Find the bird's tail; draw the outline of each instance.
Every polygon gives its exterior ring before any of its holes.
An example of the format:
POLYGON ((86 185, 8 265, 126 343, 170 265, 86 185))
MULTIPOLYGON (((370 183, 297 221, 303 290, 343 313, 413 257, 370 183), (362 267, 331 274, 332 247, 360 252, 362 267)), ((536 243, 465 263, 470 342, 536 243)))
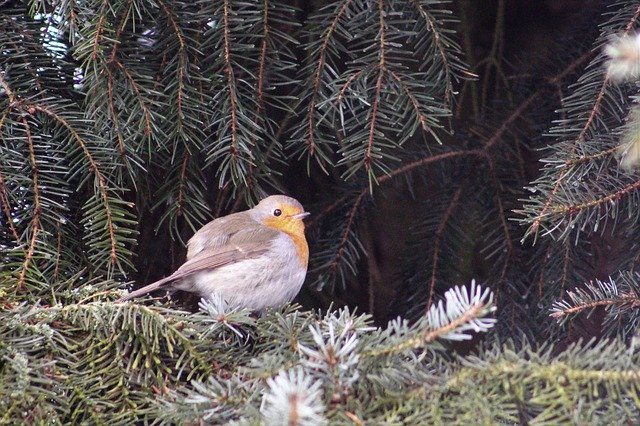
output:
POLYGON ((172 281, 176 278, 172 275, 155 282, 134 291, 116 300, 116 303, 121 303, 146 294, 161 288, 165 283, 172 281))

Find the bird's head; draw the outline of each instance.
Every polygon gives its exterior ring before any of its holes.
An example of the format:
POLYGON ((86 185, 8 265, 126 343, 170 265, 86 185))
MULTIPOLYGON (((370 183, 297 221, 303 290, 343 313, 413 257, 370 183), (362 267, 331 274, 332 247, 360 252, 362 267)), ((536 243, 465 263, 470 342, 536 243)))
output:
POLYGON ((298 201, 293 198, 282 195, 274 195, 261 200, 250 212, 253 219, 271 228, 276 229, 289 235, 292 239, 296 248, 300 262, 306 268, 308 263, 309 251, 304 232, 304 224, 303 219, 309 215, 298 201))
POLYGON ((303 219, 310 214, 304 211, 303 207, 296 199, 282 195, 272 195, 260 201, 251 211, 253 218, 258 221, 271 228, 277 229, 292 236, 304 237, 304 224, 303 219))

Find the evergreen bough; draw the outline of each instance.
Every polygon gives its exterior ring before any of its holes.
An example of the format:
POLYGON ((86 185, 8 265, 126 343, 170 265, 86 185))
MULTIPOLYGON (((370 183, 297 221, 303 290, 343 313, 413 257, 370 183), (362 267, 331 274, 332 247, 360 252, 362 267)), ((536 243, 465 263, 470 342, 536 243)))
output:
POLYGON ((611 1, 591 11, 570 47, 561 46, 553 63, 513 65, 505 57, 506 0, 497 0, 490 47, 477 58, 478 7, 474 2, 430 0, 343 0, 293 6, 284 1, 66 0, 0 2, 0 424, 330 424, 614 424, 638 422, 640 373, 637 344, 639 309, 638 174, 630 153, 637 139, 637 64, 624 69, 640 20, 637 1, 611 1), (258 315, 230 308, 221 299, 202 300, 194 313, 168 301, 113 303, 123 289, 156 273, 157 246, 174 261, 183 240, 206 221, 254 203, 265 194, 289 190, 315 212, 308 224, 312 253, 308 283, 337 305, 313 311, 294 304, 258 315), (381 293, 390 283, 379 273, 377 217, 391 229, 402 228, 396 211, 381 217, 398 192, 411 195, 410 231, 393 288, 381 293), (341 307, 340 296, 355 288, 365 293, 371 315, 382 304, 388 306, 382 319, 341 307), (522 84, 521 75, 543 76, 522 84), (368 286, 355 285, 365 275, 368 286))

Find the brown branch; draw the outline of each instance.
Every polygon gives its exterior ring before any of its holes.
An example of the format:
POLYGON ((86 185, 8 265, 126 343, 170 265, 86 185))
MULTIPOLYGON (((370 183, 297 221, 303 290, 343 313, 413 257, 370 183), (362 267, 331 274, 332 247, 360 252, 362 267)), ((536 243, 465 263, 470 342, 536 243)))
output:
POLYGON ((601 300, 569 308, 555 312, 549 315, 551 317, 556 319, 573 314, 574 314, 600 306, 620 305, 629 304, 636 306, 640 306, 640 299, 634 296, 623 296, 617 299, 609 299, 601 300))
POLYGON ((184 67, 187 55, 186 50, 186 43, 185 38, 179 26, 174 12, 167 6, 163 0, 157 0, 165 13, 173 28, 179 44, 178 54, 179 62, 178 68, 177 70, 178 74, 177 107, 179 111, 177 115, 178 123, 177 122, 178 127, 182 127, 182 109, 184 85, 184 67))
POLYGON ((434 45, 439 55, 442 59, 443 66, 445 73, 446 86, 445 93, 445 98, 447 99, 447 103, 450 103, 453 96, 453 84, 450 69, 450 64, 446 54, 447 49, 441 39, 439 31, 436 28, 436 24, 434 19, 418 0, 412 0, 412 2, 427 23, 427 26, 433 34, 434 41, 434 45))
POLYGON ((355 414, 348 411, 347 411, 344 413, 346 417, 347 417, 352 421, 354 425, 359 426, 365 426, 365 422, 362 420, 355 414))
POLYGON ((593 154, 589 155, 585 155, 572 159, 566 160, 563 167, 568 167, 588 162, 597 160, 608 157, 616 153, 619 147, 615 147, 593 154))
POLYGON ((356 199, 351 209, 348 214, 347 218, 347 222, 339 243, 332 260, 328 267, 334 273, 338 268, 340 260, 344 251, 349 238, 349 233, 351 228, 355 222, 356 214, 367 192, 363 191, 356 199))
POLYGON ((103 0, 102 4, 98 13, 100 17, 97 24, 95 37, 93 38, 93 42, 91 58, 94 62, 97 60, 98 54, 98 49, 100 44, 100 40, 103 32, 104 31, 105 11, 109 3, 109 0, 103 0))
POLYGON ((560 215, 564 215, 568 214, 572 215, 582 210, 604 204, 621 199, 638 189, 640 189, 640 180, 636 181, 615 192, 601 198, 597 198, 580 204, 572 205, 565 205, 552 208, 550 213, 546 214, 560 215))
POLYGON ((183 204, 185 196, 184 197, 185 187, 185 183, 187 179, 186 176, 186 171, 190 156, 189 152, 185 151, 184 157, 182 163, 180 171, 180 178, 178 188, 178 197, 176 203, 177 207, 176 211, 176 215, 179 216, 183 213, 183 204))
POLYGON ((139 86, 129 71, 121 62, 116 60, 115 65, 120 68, 129 82, 138 100, 138 102, 143 113, 145 121, 145 136, 148 136, 152 134, 151 113, 145 102, 143 97, 139 86))
POLYGON ((38 169, 32 135, 30 127, 24 116, 20 119, 25 129, 26 141, 28 147, 33 186, 33 217, 31 223, 31 236, 18 279, 17 290, 24 288, 27 271, 32 260, 37 242, 37 238, 41 227, 40 218, 42 209, 38 173, 38 169))
POLYGON ((541 89, 532 94, 515 109, 501 125, 487 142, 483 149, 487 152, 495 146, 502 138, 502 137, 515 121, 522 116, 525 111, 528 110, 543 92, 541 89))
POLYGON ((258 100, 258 106, 257 115, 260 115, 264 109, 264 86, 266 70, 266 61, 268 45, 268 41, 270 36, 268 18, 269 0, 263 0, 263 30, 260 53, 259 65, 257 94, 258 100))
POLYGON ((420 110, 419 103, 413 94, 411 90, 393 70, 387 70, 392 77, 396 80, 409 99, 411 103, 421 125, 424 130, 427 130, 427 120, 420 110))
POLYGON ((329 42, 336 28, 339 21, 346 11, 348 6, 354 0, 344 0, 343 4, 329 26, 322 35, 323 42, 318 51, 318 65, 313 80, 312 92, 309 101, 309 106, 307 115, 309 135, 305 143, 308 147, 309 154, 313 156, 315 152, 316 148, 314 140, 315 118, 315 100, 320 89, 321 76, 323 68, 326 63, 326 55, 329 42))
POLYGON ((10 202, 8 197, 6 185, 2 173, 0 173, 0 204, 2 204, 2 210, 6 217, 9 228, 16 242, 20 240, 19 235, 15 227, 13 222, 13 218, 11 212, 10 202))
MULTIPOLYGON (((610 78, 607 71, 588 117, 583 127, 578 136, 573 143, 572 153, 576 149, 577 145, 583 142, 594 121, 596 116, 599 112, 610 78)), ((565 163, 553 188, 547 197, 543 207, 539 214, 534 220, 530 228, 531 233, 537 233, 554 197, 568 173, 572 164, 565 163)), ((640 16, 640 7, 638 7, 632 19, 627 24, 625 31, 625 35, 629 34, 632 29, 634 24, 640 16)))
POLYGON ((340 89, 338 95, 334 104, 338 104, 343 98, 347 89, 348 89, 353 81, 357 78, 364 72, 366 68, 363 68, 353 73, 345 82, 340 89))
POLYGON ((117 51, 120 44, 119 42, 121 37, 122 32, 123 32, 126 25, 126 18, 131 12, 132 7, 133 3, 133 0, 128 0, 128 6, 122 13, 119 20, 120 24, 117 30, 114 38, 117 42, 114 42, 109 62, 113 62, 117 61, 117 51))
POLYGON ((231 123, 231 140, 230 153, 233 158, 237 157, 238 153, 237 144, 237 136, 236 132, 237 126, 237 107, 238 101, 236 97, 235 86, 235 78, 232 66, 230 43, 230 29, 229 18, 230 6, 228 0, 225 0, 223 9, 224 45, 224 55, 225 65, 224 69, 227 76, 227 80, 230 103, 231 123))
POLYGON ((477 318, 479 314, 485 306, 483 303, 476 303, 469 308, 465 313, 448 324, 438 329, 429 331, 427 330, 419 336, 403 341, 397 345, 376 350, 362 353, 362 357, 374 357, 388 355, 397 354, 409 349, 415 349, 420 348, 427 344, 431 343, 440 337, 449 333, 467 323, 477 318))
POLYGON ((106 218, 106 224, 110 243, 110 255, 112 264, 117 264, 117 257, 118 245, 115 234, 115 230, 116 226, 113 222, 113 213, 110 206, 107 181, 101 171, 98 163, 93 157, 85 142, 79 134, 64 117, 59 115, 45 106, 34 104, 29 106, 35 110, 39 111, 52 118, 68 130, 75 141, 77 142, 89 164, 89 168, 96 178, 97 184, 104 207, 106 218))
POLYGON ((458 157, 471 157, 475 156, 479 157, 486 158, 486 153, 481 150, 469 150, 465 151, 455 151, 447 152, 417 160, 407 164, 392 171, 387 174, 377 178, 377 182, 381 184, 398 176, 404 174, 409 173, 426 165, 441 161, 458 157))
POLYGON ((374 136, 377 123, 379 106, 383 83, 385 67, 385 53, 386 49, 385 32, 385 24, 384 20, 385 14, 383 0, 378 0, 379 34, 380 44, 378 68, 378 76, 376 84, 374 97, 372 105, 367 146, 363 160, 366 171, 371 168, 372 157, 372 153, 374 142, 374 136))
POLYGON ((434 250, 432 258, 432 270, 428 290, 428 294, 427 303, 425 308, 427 312, 432 304, 437 279, 436 274, 442 240, 443 235, 447 224, 452 215, 454 210, 458 204, 464 187, 461 184, 458 188, 451 199, 448 206, 441 219, 434 233, 434 250))
POLYGON ((125 143, 123 138, 118 116, 115 105, 113 87, 113 75, 107 64, 106 70, 107 74, 107 98, 108 108, 111 115, 113 123, 115 127, 116 136, 118 148, 118 151, 121 157, 126 160, 126 152, 125 143))
POLYGON ((596 52, 591 50, 584 53, 573 61, 558 74, 552 77, 547 78, 547 80, 550 84, 555 85, 561 84, 563 79, 567 77, 574 72, 586 62, 595 56, 596 52))
POLYGON ((374 143, 374 137, 375 129, 377 122, 377 116, 381 93, 382 88, 383 76, 384 75, 383 68, 380 68, 377 80, 376 87, 375 95, 374 99, 372 103, 372 111, 370 119, 368 140, 366 149, 363 161, 366 169, 370 169, 372 158, 372 151, 374 143))
POLYGON ((307 228, 311 229, 315 227, 320 221, 323 217, 334 211, 337 207, 342 205, 349 199, 351 194, 347 194, 337 199, 332 203, 326 207, 319 213, 312 216, 311 220, 306 221, 307 228))
MULTIPOLYGON (((486 158, 486 153, 481 150, 470 150, 466 151, 457 151, 447 152, 440 154, 423 158, 404 165, 388 173, 374 179, 381 185, 401 175, 410 173, 422 167, 438 162, 459 157, 478 156, 476 157, 486 158)), ((345 203, 354 194, 350 193, 343 196, 337 199, 318 214, 313 217, 313 219, 307 222, 307 228, 313 228, 319 224, 322 218, 334 211, 337 208, 345 203)), ((369 187, 367 186, 361 189, 356 197, 363 197, 369 191, 369 187)))

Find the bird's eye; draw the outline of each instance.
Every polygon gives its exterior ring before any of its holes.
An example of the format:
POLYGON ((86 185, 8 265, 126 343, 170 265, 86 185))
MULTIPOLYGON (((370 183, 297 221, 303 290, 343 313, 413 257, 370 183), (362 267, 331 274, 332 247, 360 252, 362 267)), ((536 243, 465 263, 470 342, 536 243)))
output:
POLYGON ((275 209, 273 212, 273 215, 276 216, 276 217, 281 215, 282 213, 283 212, 279 209, 275 209))

